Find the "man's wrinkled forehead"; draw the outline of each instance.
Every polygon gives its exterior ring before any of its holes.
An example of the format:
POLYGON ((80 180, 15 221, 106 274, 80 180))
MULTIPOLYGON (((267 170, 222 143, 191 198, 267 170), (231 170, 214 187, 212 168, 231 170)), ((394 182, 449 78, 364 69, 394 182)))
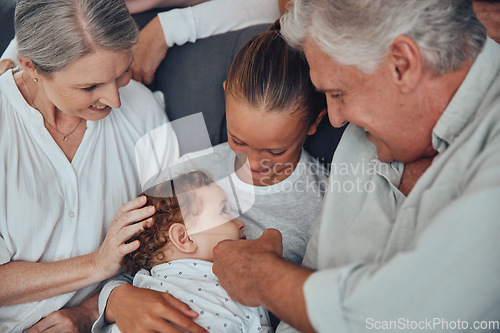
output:
POLYGON ((310 68, 310 75, 311 81, 318 91, 322 92, 326 92, 338 90, 340 91, 345 89, 345 77, 349 75, 353 70, 352 66, 343 66, 339 64, 321 49, 314 40, 308 38, 304 45, 304 52, 310 68))

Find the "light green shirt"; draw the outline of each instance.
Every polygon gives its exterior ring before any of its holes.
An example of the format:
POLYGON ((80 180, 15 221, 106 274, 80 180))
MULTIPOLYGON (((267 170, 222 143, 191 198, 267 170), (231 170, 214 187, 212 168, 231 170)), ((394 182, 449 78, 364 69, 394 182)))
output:
MULTIPOLYGON (((439 153, 429 168, 421 177, 406 199, 393 184, 376 173, 372 178, 360 171, 356 174, 331 174, 328 191, 318 225, 308 246, 304 264, 317 270, 306 282, 304 286, 308 315, 314 328, 319 332, 410 331, 478 331, 477 326, 482 324, 481 331, 498 330, 500 317, 500 173, 500 46, 488 38, 487 43, 433 130, 433 145, 439 153), (336 184, 356 181, 357 177, 365 183, 373 181, 374 191, 347 192, 335 190, 336 184)), ((334 156, 334 163, 347 162, 353 164, 353 170, 359 165, 364 165, 376 152, 366 139, 363 131, 351 125, 347 130, 334 156)))

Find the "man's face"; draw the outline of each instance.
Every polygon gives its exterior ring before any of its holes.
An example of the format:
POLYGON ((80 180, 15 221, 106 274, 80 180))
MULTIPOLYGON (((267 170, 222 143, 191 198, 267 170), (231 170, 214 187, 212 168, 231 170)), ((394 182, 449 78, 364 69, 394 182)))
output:
POLYGON ((360 128, 366 129, 366 138, 376 146, 379 158, 383 161, 389 162, 395 160, 403 162, 410 162, 422 157, 433 153, 431 141, 433 124, 426 119, 426 110, 421 109, 415 105, 425 105, 425 103, 415 103, 418 92, 403 93, 397 81, 398 75, 395 67, 388 58, 378 67, 376 71, 368 75, 361 72, 354 66, 344 66, 337 63, 319 48, 315 42, 310 39, 304 44, 304 51, 310 67, 311 80, 318 90, 325 92, 327 101, 329 119, 333 126, 340 127, 345 122, 350 122, 360 128))

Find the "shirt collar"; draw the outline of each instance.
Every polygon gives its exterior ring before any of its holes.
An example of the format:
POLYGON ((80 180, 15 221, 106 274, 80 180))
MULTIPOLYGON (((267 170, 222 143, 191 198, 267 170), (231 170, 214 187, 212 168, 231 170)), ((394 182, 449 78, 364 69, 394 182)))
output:
POLYGON ((457 138, 464 129, 473 119, 490 85, 497 77, 500 66, 500 46, 492 40, 488 38, 483 49, 474 62, 467 75, 435 126, 433 130, 433 135, 432 139, 433 147, 440 153, 444 152, 449 145, 457 138))

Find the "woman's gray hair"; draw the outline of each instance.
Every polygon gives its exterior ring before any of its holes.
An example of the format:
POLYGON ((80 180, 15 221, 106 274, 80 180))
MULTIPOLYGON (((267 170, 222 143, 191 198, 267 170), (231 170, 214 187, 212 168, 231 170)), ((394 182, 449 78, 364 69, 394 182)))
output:
POLYGON ((99 48, 112 51, 129 51, 138 39, 138 29, 123 0, 18 0, 15 11, 15 31, 17 40, 19 57, 27 57, 31 59, 37 71, 46 75, 63 69, 75 61, 99 48))
POLYGON ((473 60, 481 52, 486 40, 486 30, 476 17, 470 0, 294 0, 291 9, 281 19, 282 33, 287 41, 293 46, 301 49, 306 37, 310 37, 322 50, 340 64, 347 65, 354 65, 364 73, 372 73, 388 54, 390 45, 397 36, 406 35, 415 40, 419 47, 425 65, 438 75, 458 69, 467 60, 473 60))

